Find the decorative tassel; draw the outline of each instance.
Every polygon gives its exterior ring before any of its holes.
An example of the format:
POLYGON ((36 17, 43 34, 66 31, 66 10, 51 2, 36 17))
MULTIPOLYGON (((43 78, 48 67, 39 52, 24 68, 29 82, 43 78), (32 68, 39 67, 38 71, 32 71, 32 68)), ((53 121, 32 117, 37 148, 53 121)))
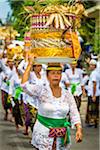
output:
POLYGON ((67 135, 65 133, 64 141, 64 145, 66 145, 67 141, 67 135))
POLYGON ((54 137, 53 145, 52 146, 52 150, 56 150, 57 139, 58 138, 54 137))

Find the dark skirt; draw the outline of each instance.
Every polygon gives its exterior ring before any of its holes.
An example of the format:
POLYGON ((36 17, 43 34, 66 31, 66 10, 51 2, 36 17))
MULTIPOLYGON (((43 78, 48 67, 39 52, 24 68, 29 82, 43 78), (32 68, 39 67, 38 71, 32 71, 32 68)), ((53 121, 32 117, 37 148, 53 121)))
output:
POLYGON ((1 91, 1 95, 2 105, 4 109, 4 93, 5 93, 2 89, 1 91))
POLYGON ((93 103, 92 98, 90 95, 88 98, 87 110, 86 117, 86 121, 85 122, 90 125, 94 125, 98 123, 99 117, 99 97, 100 99, 99 95, 97 98, 96 96, 96 101, 94 102, 93 103))
POLYGON ((25 115, 25 124, 26 126, 30 126, 30 114, 29 110, 28 105, 24 103, 24 107, 25 115))
POLYGON ((1 94, 2 92, 2 103, 3 107, 5 110, 13 108, 12 107, 11 102, 8 101, 8 93, 2 90, 1 94))
POLYGON ((19 101, 18 100, 14 100, 15 106, 13 108, 13 116, 15 120, 15 124, 18 125, 24 126, 23 125, 23 123, 20 110, 19 105, 19 101))
POLYGON ((28 104, 27 105, 29 110, 30 116, 30 125, 32 133, 33 131, 33 127, 36 121, 37 117, 37 109, 34 107, 28 104))

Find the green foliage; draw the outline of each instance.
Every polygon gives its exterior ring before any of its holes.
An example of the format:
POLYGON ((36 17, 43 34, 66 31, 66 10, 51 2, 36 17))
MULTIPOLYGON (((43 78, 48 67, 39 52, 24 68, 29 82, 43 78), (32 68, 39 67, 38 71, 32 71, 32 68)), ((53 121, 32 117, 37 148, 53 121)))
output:
POLYGON ((84 5, 86 9, 90 8, 96 5, 96 1, 90 0, 91 1, 86 0, 88 1, 84 1, 84 5))
POLYGON ((28 19, 25 23, 25 16, 26 18, 25 14, 23 18, 20 14, 19 16, 20 12, 23 12, 23 6, 25 2, 24 0, 19 0, 21 1, 17 0, 12 1, 14 0, 8 0, 10 6, 12 10, 12 14, 10 22, 11 24, 14 28, 15 29, 19 32, 21 37, 20 38, 21 40, 24 36, 24 32, 25 33, 27 26, 29 29, 30 23, 30 22, 28 19))
MULTIPOLYGON (((95 28, 96 24, 96 22, 95 18, 88 18, 88 17, 82 20, 82 22, 81 29, 80 27, 79 31, 81 35, 84 40, 84 47, 87 45, 91 45, 93 47, 93 51, 95 51, 95 53, 99 53, 100 51, 100 44, 99 39, 100 35, 99 34, 98 36, 99 32, 98 30, 96 34, 95 33, 96 26, 95 28)), ((84 4, 86 9, 87 9, 96 5, 96 2, 94 1, 85 1, 84 4)))
POLYGON ((81 28, 79 30, 80 33, 83 39, 84 39, 85 45, 88 43, 88 44, 93 45, 94 41, 93 43, 94 39, 95 27, 95 19, 85 18, 87 19, 83 19, 82 22, 81 28))
MULTIPOLYGON (((53 4, 51 5, 58 4, 63 4, 68 2, 69 0, 44 0, 46 1, 42 2, 42 4, 45 3, 43 4, 48 5, 53 4)), ((70 0, 71 1, 73 0, 70 0)))
POLYGON ((98 54, 100 54, 100 34, 99 30, 100 32, 100 27, 98 28, 97 28, 94 38, 95 44, 92 46, 94 46, 93 49, 94 47, 94 52, 98 54))

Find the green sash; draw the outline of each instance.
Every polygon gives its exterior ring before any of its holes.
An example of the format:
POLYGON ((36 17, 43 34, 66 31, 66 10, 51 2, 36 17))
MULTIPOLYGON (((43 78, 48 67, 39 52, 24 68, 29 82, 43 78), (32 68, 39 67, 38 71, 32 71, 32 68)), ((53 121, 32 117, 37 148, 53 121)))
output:
POLYGON ((10 86, 10 81, 8 79, 6 82, 7 86, 10 86))
POLYGON ((14 99, 17 100, 22 92, 24 90, 19 86, 15 88, 15 94, 14 99))
POLYGON ((76 90, 77 86, 81 83, 72 83, 71 86, 71 93, 74 94, 76 90))
MULTIPOLYGON (((70 143, 70 128, 68 128, 72 125, 67 121, 66 122, 66 118, 62 119, 58 119, 50 118, 45 117, 38 114, 37 117, 38 121, 42 124, 48 128, 64 127, 66 128, 66 133, 67 139, 66 144, 70 143)), ((63 146, 64 144, 64 138, 62 136, 61 140, 63 146)))

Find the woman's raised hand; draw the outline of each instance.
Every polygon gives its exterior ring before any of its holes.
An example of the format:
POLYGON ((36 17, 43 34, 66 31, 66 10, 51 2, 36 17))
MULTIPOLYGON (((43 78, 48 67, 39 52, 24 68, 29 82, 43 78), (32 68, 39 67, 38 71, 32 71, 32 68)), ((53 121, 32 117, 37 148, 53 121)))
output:
POLYGON ((34 58, 35 58, 37 57, 33 54, 32 53, 28 54, 28 60, 30 65, 32 65, 34 62, 34 58))
POLYGON ((22 79, 22 83, 26 83, 24 82, 28 81, 30 73, 31 68, 34 62, 35 55, 31 53, 29 54, 28 55, 28 59, 29 63, 23 75, 22 79))

